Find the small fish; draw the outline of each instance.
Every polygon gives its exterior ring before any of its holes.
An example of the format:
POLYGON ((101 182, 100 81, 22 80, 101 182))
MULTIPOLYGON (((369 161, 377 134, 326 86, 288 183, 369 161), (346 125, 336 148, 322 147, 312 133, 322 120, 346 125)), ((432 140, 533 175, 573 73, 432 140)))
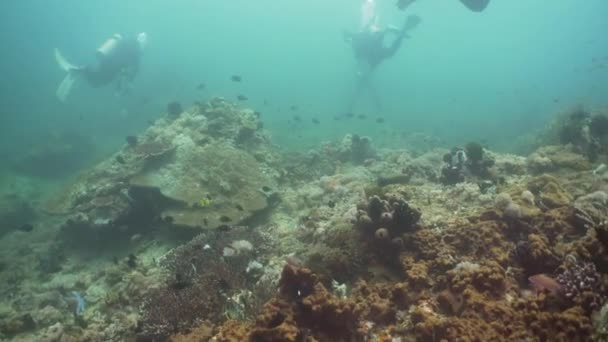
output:
POLYGON ((379 117, 375 120, 377 121, 375 122, 380 124, 385 122, 384 118, 383 117, 379 117))
POLYGON ((261 112, 257 111, 254 111, 254 115, 258 118, 262 117, 261 116, 261 112))
POLYGON ((244 209, 241 205, 237 204, 236 203, 235 208, 240 211, 244 211, 244 209))
POLYGON ((199 83, 196 88, 198 90, 204 90, 206 87, 205 83, 199 83))
POLYGON ((359 114, 357 117, 358 119, 363 120, 367 119, 367 116, 363 114, 359 114))
POLYGON ((296 111, 300 108, 297 107, 299 106, 294 105, 290 106, 290 108, 292 111, 296 111))
POLYGON ((225 222, 223 223, 230 222, 233 220, 229 217, 224 215, 219 218, 220 222, 225 222))
POLYGON ((240 82, 242 81, 242 77, 239 75, 235 75, 231 76, 231 81, 236 82, 240 82))
POLYGON ((312 123, 317 125, 321 123, 320 122, 318 119, 314 118, 312 119, 312 123))
POLYGON ((130 135, 125 138, 125 139, 128 145, 132 147, 136 146, 138 143, 138 138, 136 136, 130 135))
POLYGON ((329 200, 327 204, 329 208, 334 208, 336 204, 333 200, 329 200))
POLYGON ((348 118, 352 118, 354 117, 354 113, 350 112, 348 112, 344 115, 348 118))
POLYGON ((247 101, 248 99, 248 97, 244 95, 238 95, 237 98, 239 101, 247 101))
POLYGON ((205 218, 203 218, 203 222, 206 227, 208 224, 208 220, 205 218))
POLYGON ((333 120, 337 121, 341 120, 340 116, 337 115, 333 117, 333 120))
POLYGON ((529 277, 528 280, 531 282, 535 289, 540 290, 547 290, 554 294, 559 293, 562 289, 562 285, 560 284, 554 279, 544 274, 537 274, 529 277))
POLYGON ((116 162, 117 162, 121 164, 125 164, 126 162, 124 158, 121 156, 119 155, 115 157, 116 162))
POLYGON ((297 115, 294 115, 293 117, 293 121, 297 122, 301 122, 301 117, 297 115))
POLYGON ((18 230, 25 232, 29 232, 33 231, 34 228, 33 225, 28 223, 29 224, 24 224, 19 227, 18 230))
POLYGON ((264 192, 270 192, 272 189, 271 188, 267 186, 263 186, 262 189, 264 192))

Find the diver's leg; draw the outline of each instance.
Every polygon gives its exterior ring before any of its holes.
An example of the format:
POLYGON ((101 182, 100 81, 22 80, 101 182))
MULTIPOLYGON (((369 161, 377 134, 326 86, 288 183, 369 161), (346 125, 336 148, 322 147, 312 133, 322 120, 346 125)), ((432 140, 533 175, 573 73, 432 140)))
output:
POLYGON ((354 92, 352 97, 349 103, 348 112, 352 113, 357 100, 360 99, 362 95, 366 88, 368 88, 371 76, 372 68, 367 64, 365 62, 359 61, 358 70, 356 76, 356 83, 354 92))
POLYGON ((381 113, 383 111, 383 107, 379 94, 376 89, 370 81, 368 81, 367 84, 367 89, 375 108, 377 114, 381 113))
POLYGON ((346 113, 352 113, 354 110, 357 101, 360 97, 363 92, 363 90, 365 87, 365 83, 362 78, 361 75, 357 75, 357 78, 354 91, 349 101, 346 113))

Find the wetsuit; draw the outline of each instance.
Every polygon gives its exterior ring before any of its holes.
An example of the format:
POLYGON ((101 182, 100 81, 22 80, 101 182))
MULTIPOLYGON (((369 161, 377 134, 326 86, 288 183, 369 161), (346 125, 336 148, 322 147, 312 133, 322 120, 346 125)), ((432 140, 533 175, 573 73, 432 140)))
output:
POLYGON ((111 53, 107 55, 97 53, 98 62, 92 65, 86 66, 79 70, 83 76, 91 86, 98 87, 106 85, 117 79, 119 80, 119 88, 123 87, 123 83, 132 81, 138 72, 141 55, 141 49, 136 37, 127 37, 119 40, 117 45, 111 53))
POLYGON ((395 55, 401 46, 402 42, 406 35, 405 30, 400 31, 390 46, 385 46, 384 42, 387 32, 386 30, 373 32, 369 31, 362 32, 352 35, 351 40, 356 59, 367 63, 372 70, 379 65, 382 61, 395 55))

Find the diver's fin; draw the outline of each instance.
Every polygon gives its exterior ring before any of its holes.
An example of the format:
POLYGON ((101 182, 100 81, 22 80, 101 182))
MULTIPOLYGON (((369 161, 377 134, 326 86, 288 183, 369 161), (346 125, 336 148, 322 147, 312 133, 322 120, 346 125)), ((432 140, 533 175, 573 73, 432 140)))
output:
POLYGON ((68 73, 61 83, 57 89, 56 94, 58 98, 61 102, 65 102, 70 94, 75 82, 76 82, 76 75, 72 72, 68 71, 68 73))
POLYGON ((78 69, 79 68, 75 66, 70 63, 61 55, 60 51, 56 48, 55 47, 54 52, 56 61, 60 68, 65 71, 68 72, 72 70, 78 69))
POLYGON ((409 15, 406 19, 406 20, 402 29, 403 32, 406 32, 415 28, 419 25, 422 20, 419 16, 415 15, 409 15))

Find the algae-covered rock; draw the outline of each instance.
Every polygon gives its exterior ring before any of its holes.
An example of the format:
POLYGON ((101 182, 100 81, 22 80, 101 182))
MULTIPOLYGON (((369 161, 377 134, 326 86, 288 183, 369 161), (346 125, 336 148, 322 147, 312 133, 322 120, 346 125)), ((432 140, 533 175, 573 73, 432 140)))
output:
POLYGON ((139 136, 130 138, 128 143, 120 151, 81 176, 78 180, 46 205, 45 211, 55 213, 72 213, 63 232, 76 237, 76 231, 94 231, 105 235, 145 229, 159 221, 176 227, 213 228, 227 224, 237 224, 253 217, 255 213, 267 207, 267 198, 272 195, 277 172, 269 164, 277 159, 267 136, 259 130, 259 120, 252 110, 240 108, 222 99, 215 99, 204 105, 197 105, 170 119, 160 119, 139 136))
POLYGON ((528 169, 532 172, 538 173, 562 169, 568 169, 578 171, 583 171, 590 170, 592 166, 588 159, 583 155, 575 152, 571 146, 563 146, 546 146, 540 148, 529 156, 527 161, 528 169))
POLYGON ((527 183, 527 187, 537 198, 541 207, 552 208, 556 208, 569 205, 573 199, 571 195, 566 191, 555 177, 545 174, 534 178, 527 183))
POLYGON ((30 203, 19 196, 14 194, 13 194, 0 197, 0 236, 12 230, 17 229, 23 225, 28 223, 35 217, 35 212, 30 203))
POLYGON ((262 173, 254 157, 245 152, 225 143, 211 144, 204 146, 196 146, 193 142, 179 148, 175 162, 164 164, 136 175, 131 180, 132 185, 148 186, 158 188, 162 194, 176 201, 180 205, 175 205, 162 211, 163 216, 170 216, 175 224, 191 226, 216 227, 222 224, 239 222, 245 219, 255 212, 264 209, 267 205, 267 194, 262 190, 272 183, 270 179, 262 173))

